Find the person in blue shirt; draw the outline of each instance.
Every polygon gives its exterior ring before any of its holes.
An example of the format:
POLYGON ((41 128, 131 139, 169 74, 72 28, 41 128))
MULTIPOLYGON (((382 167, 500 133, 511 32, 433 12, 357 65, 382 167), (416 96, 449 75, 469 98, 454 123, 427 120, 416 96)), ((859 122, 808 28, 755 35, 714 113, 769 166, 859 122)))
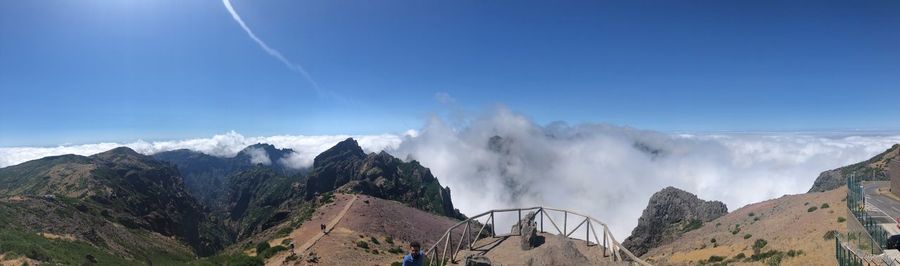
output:
POLYGON ((403 257, 402 266, 424 266, 425 256, 422 252, 420 243, 416 241, 410 242, 410 253, 403 257))

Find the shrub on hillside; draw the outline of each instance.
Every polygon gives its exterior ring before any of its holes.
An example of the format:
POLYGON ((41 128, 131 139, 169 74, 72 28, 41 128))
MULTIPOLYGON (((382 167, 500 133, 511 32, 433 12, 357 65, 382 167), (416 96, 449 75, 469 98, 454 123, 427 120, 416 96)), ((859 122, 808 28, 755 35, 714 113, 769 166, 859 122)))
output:
POLYGON ((263 241, 259 243, 258 243, 256 247, 256 253, 259 254, 263 253, 266 250, 270 248, 270 246, 267 241, 263 241))
POLYGON ((334 202, 334 196, 332 192, 327 192, 322 195, 322 203, 324 204, 328 204, 334 202))
POLYGON ((253 257, 242 255, 235 256, 229 257, 227 259, 226 265, 232 265, 253 266, 260 266, 264 265, 264 261, 258 257, 253 257))
POLYGON ((814 206, 807 209, 809 210, 806 211, 811 212, 815 211, 819 208, 815 206, 814 206))
POLYGON ((754 251, 754 254, 759 254, 762 249, 767 245, 767 241, 763 239, 757 239, 754 243, 752 247, 754 251))
POLYGON ((278 237, 283 237, 289 235, 293 230, 293 228, 289 227, 285 227, 280 229, 279 229, 276 235, 278 237))
POLYGON ((388 252, 394 254, 400 254, 404 252, 404 250, 399 247, 390 247, 392 248, 388 249, 388 252))
POLYGON ((688 224, 686 224, 683 228, 683 232, 686 232, 694 230, 699 228, 702 227, 702 221, 698 219, 691 219, 688 224))
POLYGON ((257 256, 257 257, 266 258, 266 259, 271 257, 275 254, 281 251, 288 250, 288 248, 284 246, 280 245, 279 245, 264 250, 263 252, 259 253, 258 251, 257 256))

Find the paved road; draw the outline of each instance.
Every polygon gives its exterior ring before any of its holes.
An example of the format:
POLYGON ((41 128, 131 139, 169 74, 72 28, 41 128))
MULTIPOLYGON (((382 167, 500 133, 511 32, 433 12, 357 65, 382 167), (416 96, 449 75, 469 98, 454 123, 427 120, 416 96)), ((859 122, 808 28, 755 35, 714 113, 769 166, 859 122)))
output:
POLYGON ((867 181, 862 183, 863 189, 866 199, 866 208, 868 213, 880 223, 896 223, 893 219, 900 217, 900 201, 885 196, 878 193, 878 188, 885 188, 889 186, 889 181, 867 181))
MULTIPOLYGON (((866 209, 868 214, 875 218, 876 222, 891 235, 895 235, 900 234, 900 229, 898 229, 896 221, 893 219, 900 217, 900 202, 890 197, 885 196, 878 193, 878 188, 885 188, 889 187, 889 181, 864 181, 862 185, 866 201, 866 209)), ((900 251, 894 250, 885 250, 885 254, 892 260, 900 261, 900 251)))

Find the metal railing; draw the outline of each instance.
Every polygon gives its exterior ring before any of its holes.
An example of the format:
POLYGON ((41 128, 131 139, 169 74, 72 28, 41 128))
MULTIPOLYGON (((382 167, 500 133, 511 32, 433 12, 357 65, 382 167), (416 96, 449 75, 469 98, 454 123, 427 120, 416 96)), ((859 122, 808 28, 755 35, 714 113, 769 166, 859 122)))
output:
POLYGON ((900 265, 900 261, 898 259, 894 259, 884 254, 875 255, 869 254, 863 250, 855 248, 851 241, 843 240, 840 235, 835 235, 835 248, 838 265, 845 266, 893 266, 900 265))
POLYGON ((890 234, 869 215, 866 210, 866 201, 865 194, 861 185, 861 179, 855 176, 849 176, 847 179, 847 208, 853 220, 848 222, 848 228, 847 239, 843 239, 839 233, 835 235, 836 259, 839 265, 855 266, 868 265, 900 265, 898 261, 885 254, 883 249, 890 234))
POLYGON ((862 230, 871 241, 870 248, 867 252, 871 254, 878 254, 883 253, 883 249, 886 245, 887 238, 891 235, 886 230, 877 223, 873 217, 868 214, 865 208, 866 200, 864 192, 861 186, 861 180, 853 175, 847 178, 848 194, 846 203, 851 214, 864 229, 862 230))
POLYGON ((534 212, 534 220, 528 221, 533 224, 540 233, 545 233, 545 221, 549 222, 546 227, 554 229, 560 235, 570 239, 577 230, 584 228, 585 238, 583 239, 587 245, 601 245, 598 252, 602 252, 602 256, 612 262, 625 262, 638 265, 651 265, 635 255, 615 240, 606 224, 589 216, 568 210, 542 207, 533 207, 529 208, 503 209, 487 211, 469 218, 456 224, 448 229, 441 238, 426 251, 427 265, 444 265, 448 263, 458 263, 460 259, 458 255, 461 250, 478 250, 484 246, 475 246, 478 241, 489 237, 494 238, 522 235, 522 213, 534 212), (515 223, 507 226, 515 226, 509 234, 497 235, 497 214, 517 214, 518 218, 515 223), (554 214, 563 216, 561 223, 553 219, 554 214), (570 220, 578 223, 570 230, 568 226, 570 220), (485 218, 483 222, 477 219, 485 218), (516 227, 518 232, 512 232, 516 227), (598 228, 602 236, 598 235, 598 228))

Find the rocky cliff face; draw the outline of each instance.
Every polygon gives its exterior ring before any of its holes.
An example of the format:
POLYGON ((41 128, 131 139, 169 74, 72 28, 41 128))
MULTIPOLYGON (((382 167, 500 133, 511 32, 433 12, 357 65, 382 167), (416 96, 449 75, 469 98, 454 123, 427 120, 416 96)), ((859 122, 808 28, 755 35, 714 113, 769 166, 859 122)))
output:
POLYGON ((888 180, 889 178, 887 174, 889 162, 895 159, 900 153, 900 144, 896 144, 884 152, 879 154, 868 160, 851 165, 825 171, 818 176, 810 190, 807 192, 821 192, 828 191, 846 185, 846 177, 851 176, 855 176, 865 180, 888 180))
POLYGON ((637 256, 642 255, 652 248, 671 242, 685 232, 699 228, 707 222, 727 214, 728 210, 724 203, 717 201, 709 201, 703 200, 688 192, 672 187, 668 187, 652 195, 646 208, 639 219, 637 227, 633 230, 631 235, 622 244, 637 256))
POLYGON ((294 169, 286 166, 280 161, 294 152, 290 149, 278 149, 269 144, 255 144, 245 148, 233 157, 218 157, 184 149, 163 152, 152 155, 155 159, 174 164, 183 176, 185 186, 191 195, 206 206, 217 210, 225 207, 220 199, 229 189, 229 177, 257 166, 263 166, 281 175, 290 176, 302 172, 302 169, 294 169))
POLYGON ((314 166, 307 178, 306 185, 307 198, 312 198, 315 194, 328 192, 343 187, 356 192, 406 203, 413 207, 430 212, 450 217, 460 218, 463 216, 453 206, 450 195, 450 189, 441 186, 439 181, 433 176, 429 169, 422 166, 416 161, 405 162, 392 156, 385 152, 365 154, 354 139, 347 139, 316 157, 314 161, 314 166))
POLYGON ((303 196, 300 186, 300 177, 282 175, 271 168, 259 164, 246 170, 240 171, 228 177, 227 191, 223 192, 219 201, 226 205, 224 209, 218 211, 229 231, 234 233, 235 239, 244 239, 278 224, 288 219, 301 207, 310 202, 302 202, 303 196))

